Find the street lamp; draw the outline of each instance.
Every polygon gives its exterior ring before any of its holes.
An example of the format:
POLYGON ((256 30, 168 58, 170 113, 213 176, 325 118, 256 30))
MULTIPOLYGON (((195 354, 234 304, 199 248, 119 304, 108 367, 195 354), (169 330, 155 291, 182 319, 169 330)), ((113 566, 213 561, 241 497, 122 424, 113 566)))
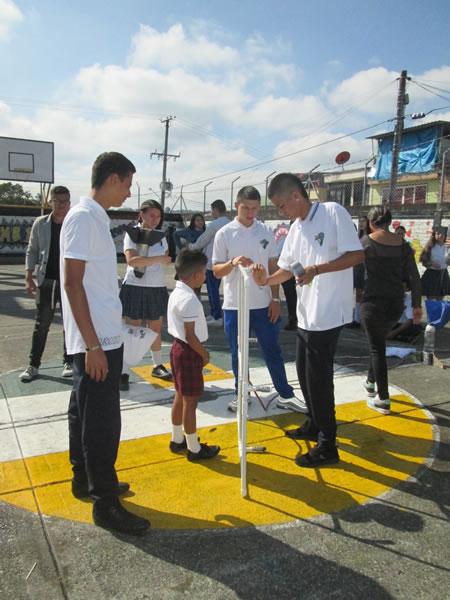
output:
POLYGON ((273 171, 266 177, 265 182, 265 208, 267 208, 267 203, 268 185, 269 180, 276 172, 277 171, 273 171))
POLYGON ((240 179, 240 176, 239 176, 231 182, 231 193, 230 206, 230 210, 233 210, 233 187, 235 182, 239 179, 240 179))
POLYGON ((204 204, 203 211, 205 214, 206 210, 206 189, 209 185, 213 183, 213 181, 211 181, 205 185, 204 188, 204 204))

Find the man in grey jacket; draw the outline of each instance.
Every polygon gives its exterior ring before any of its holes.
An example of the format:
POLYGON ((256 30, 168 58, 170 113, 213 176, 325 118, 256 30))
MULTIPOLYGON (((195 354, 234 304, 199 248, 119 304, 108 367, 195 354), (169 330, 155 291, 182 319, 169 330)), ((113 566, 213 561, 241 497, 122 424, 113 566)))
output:
MULTIPOLYGON (((19 376, 22 381, 29 382, 38 377, 41 358, 45 348, 48 332, 54 316, 56 304, 60 303, 59 242, 61 227, 64 219, 70 208, 70 191, 63 186, 52 187, 50 199, 51 213, 37 218, 33 224, 26 253, 26 264, 25 285, 28 295, 36 297, 36 319, 32 339, 32 345, 30 354, 29 365, 19 376), (37 286, 34 280, 33 275, 37 265, 37 286)), ((64 343, 63 368, 62 377, 72 377, 71 358, 67 355, 64 343)))

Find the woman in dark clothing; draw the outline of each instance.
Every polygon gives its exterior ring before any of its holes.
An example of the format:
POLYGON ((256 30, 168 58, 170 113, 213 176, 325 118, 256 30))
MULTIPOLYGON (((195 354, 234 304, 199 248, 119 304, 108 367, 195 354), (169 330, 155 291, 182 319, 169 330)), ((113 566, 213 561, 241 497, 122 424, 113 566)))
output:
POLYGON ((446 295, 450 293, 450 285, 446 259, 446 252, 445 243, 447 230, 443 227, 434 227, 432 234, 425 247, 421 255, 420 260, 423 265, 426 269, 422 277, 422 294, 430 300, 432 299, 441 300, 446 295))
POLYGON ((369 342, 370 352, 368 375, 363 383, 368 395, 367 403, 369 407, 383 414, 389 414, 390 410, 386 356, 386 336, 404 311, 404 289, 403 282, 405 270, 408 274, 411 290, 414 322, 418 323, 422 316, 420 278, 412 249, 401 237, 389 231, 392 218, 389 209, 384 206, 376 206, 369 211, 368 218, 372 233, 362 241, 365 251, 366 282, 361 305, 361 321, 369 342))

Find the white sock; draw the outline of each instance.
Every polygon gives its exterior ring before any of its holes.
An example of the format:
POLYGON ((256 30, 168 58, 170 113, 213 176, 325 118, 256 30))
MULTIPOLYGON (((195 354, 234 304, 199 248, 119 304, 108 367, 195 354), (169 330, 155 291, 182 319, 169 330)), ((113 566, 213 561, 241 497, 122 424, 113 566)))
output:
POLYGON ((191 434, 185 434, 188 450, 196 454, 201 450, 200 444, 198 440, 198 437, 197 432, 195 432, 191 434))
POLYGON ((122 374, 125 374, 129 375, 130 373, 130 369, 127 363, 126 363, 124 359, 123 361, 122 374))
POLYGON ((355 305, 354 314, 354 318, 355 322, 360 323, 360 302, 356 302, 355 305))
POLYGON ((152 349, 152 356, 153 364, 155 367, 161 365, 162 363, 162 355, 161 350, 159 351, 153 351, 152 349))
POLYGON ((182 443, 184 439, 183 432, 183 426, 181 425, 173 425, 172 423, 172 441, 178 443, 182 443))

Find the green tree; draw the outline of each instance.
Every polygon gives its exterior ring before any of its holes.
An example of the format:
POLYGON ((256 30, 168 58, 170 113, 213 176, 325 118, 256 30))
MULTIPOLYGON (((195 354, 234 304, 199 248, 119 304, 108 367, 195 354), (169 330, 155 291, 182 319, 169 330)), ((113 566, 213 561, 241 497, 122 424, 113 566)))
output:
POLYGON ((39 194, 37 194, 34 198, 30 192, 23 189, 22 185, 9 182, 0 184, 0 204, 15 205, 40 205, 39 194))

